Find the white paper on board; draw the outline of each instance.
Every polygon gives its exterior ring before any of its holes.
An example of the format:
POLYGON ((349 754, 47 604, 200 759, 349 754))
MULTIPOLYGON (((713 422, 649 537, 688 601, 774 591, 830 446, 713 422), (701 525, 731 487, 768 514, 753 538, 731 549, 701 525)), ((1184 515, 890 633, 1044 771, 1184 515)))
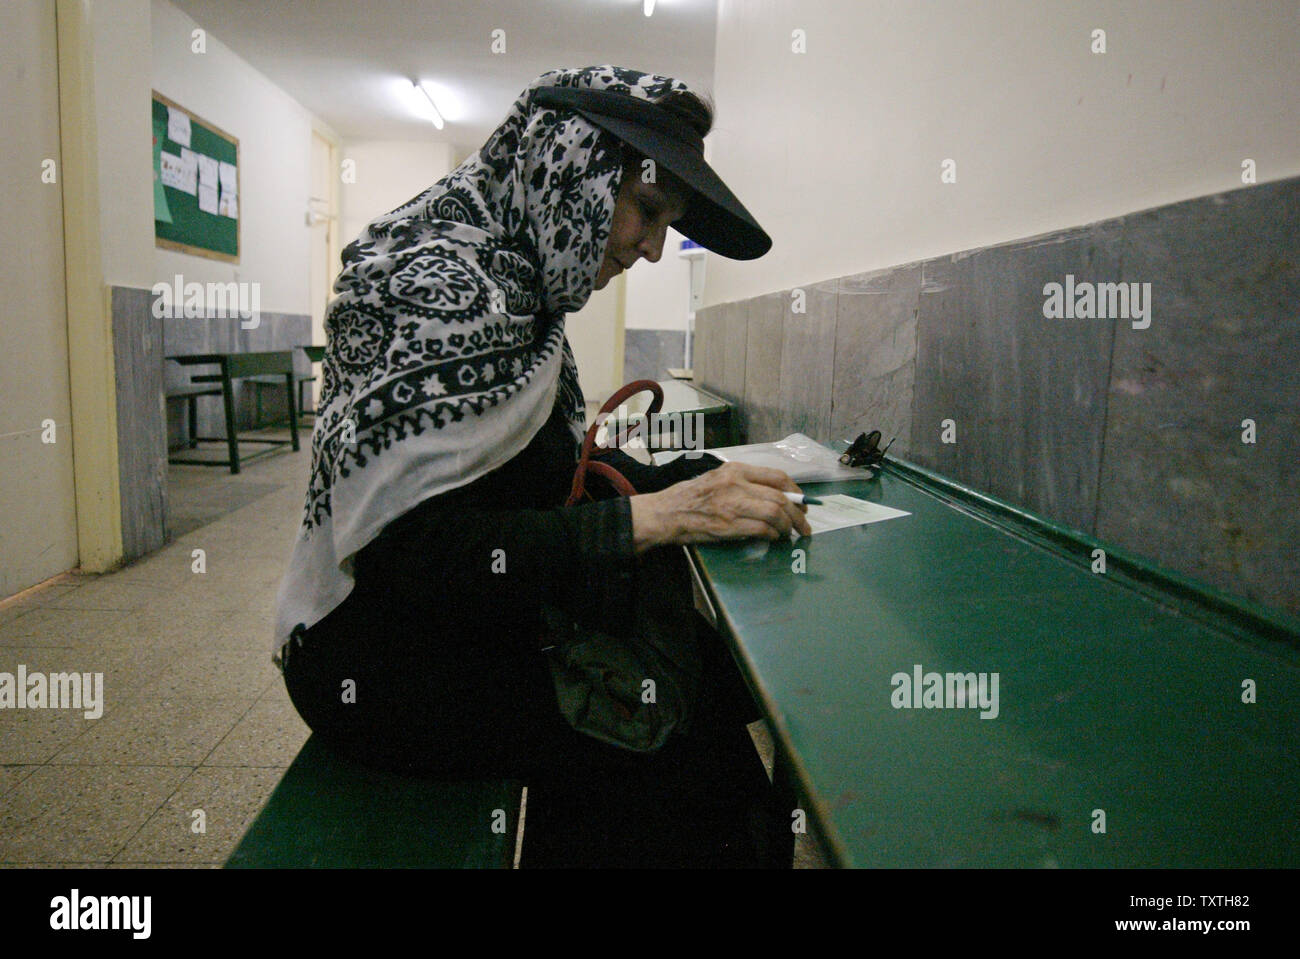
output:
POLYGON ((159 156, 159 171, 161 180, 164 186, 180 189, 179 185, 182 180, 183 168, 179 157, 162 150, 159 156))
POLYGON ((224 162, 219 162, 219 173, 222 192, 233 194, 237 193, 237 172, 236 167, 232 164, 224 162))
POLYGON ((179 155, 181 182, 175 187, 191 195, 195 195, 197 188, 197 154, 187 149, 182 149, 179 155))
POLYGON ((238 219, 238 209, 237 194, 222 192, 219 200, 218 211, 220 215, 227 216, 233 219, 238 219))
POLYGON ((168 106, 168 127, 167 138, 184 147, 191 147, 191 121, 189 116, 181 110, 168 106))
POLYGON ((160 174, 162 182, 165 187, 170 187, 193 195, 195 191, 193 172, 184 161, 182 157, 162 151, 160 155, 160 174))
POLYGON ((216 215, 218 212, 218 192, 216 186, 206 186, 200 185, 198 188, 198 204, 201 211, 216 215))
POLYGON ((201 154, 196 154, 198 166, 198 183, 200 187, 209 187, 216 189, 218 182, 218 163, 214 158, 201 154))

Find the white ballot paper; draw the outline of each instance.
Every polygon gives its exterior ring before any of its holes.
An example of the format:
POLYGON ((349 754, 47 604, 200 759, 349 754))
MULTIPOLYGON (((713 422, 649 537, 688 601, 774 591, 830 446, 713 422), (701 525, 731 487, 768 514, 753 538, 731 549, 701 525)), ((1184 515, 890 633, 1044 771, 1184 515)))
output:
POLYGON ((191 124, 190 117, 184 112, 169 106, 168 111, 168 123, 167 138, 172 141, 184 147, 191 147, 191 124))
POLYGON ((814 497, 821 500, 823 505, 807 505, 806 517, 814 535, 832 530, 873 523, 910 515, 910 513, 843 494, 825 494, 814 497))
MULTIPOLYGON (((839 529, 868 524, 911 515, 910 513, 843 494, 821 494, 814 497, 822 501, 822 505, 807 504, 806 517, 814 535, 839 529)), ((740 557, 747 562, 761 561, 773 546, 771 541, 764 539, 753 539, 740 547, 740 557)), ((790 532, 790 543, 796 543, 802 538, 793 528, 790 532)))

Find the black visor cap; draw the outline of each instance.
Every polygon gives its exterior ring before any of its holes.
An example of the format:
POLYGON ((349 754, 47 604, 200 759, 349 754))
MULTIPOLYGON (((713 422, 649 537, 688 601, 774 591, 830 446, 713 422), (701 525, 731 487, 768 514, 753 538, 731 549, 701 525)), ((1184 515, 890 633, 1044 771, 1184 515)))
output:
POLYGON ((547 87, 534 92, 534 105, 571 110, 615 136, 677 176, 692 192, 685 215, 671 226, 708 250, 732 259, 747 260, 760 257, 770 250, 772 240, 704 159, 702 138, 684 121, 650 101, 617 92, 563 87, 547 87))

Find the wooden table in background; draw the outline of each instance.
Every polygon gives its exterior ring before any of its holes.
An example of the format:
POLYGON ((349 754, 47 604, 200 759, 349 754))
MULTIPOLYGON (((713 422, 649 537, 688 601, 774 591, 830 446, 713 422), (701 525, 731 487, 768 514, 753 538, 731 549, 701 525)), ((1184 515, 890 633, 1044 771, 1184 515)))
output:
POLYGON ((282 375, 284 379, 290 434, 290 440, 247 439, 243 441, 273 447, 241 458, 244 462, 274 452, 276 447, 290 444, 295 452, 300 449, 298 430, 292 350, 279 351, 240 352, 175 355, 166 358, 185 366, 216 365, 220 372, 213 374, 196 374, 191 376, 191 384, 219 383, 223 402, 226 428, 226 437, 191 437, 191 445, 197 442, 226 442, 228 449, 228 459, 221 460, 169 457, 169 462, 213 466, 229 466, 233 475, 240 472, 241 457, 239 452, 234 405, 233 380, 266 375, 282 375))

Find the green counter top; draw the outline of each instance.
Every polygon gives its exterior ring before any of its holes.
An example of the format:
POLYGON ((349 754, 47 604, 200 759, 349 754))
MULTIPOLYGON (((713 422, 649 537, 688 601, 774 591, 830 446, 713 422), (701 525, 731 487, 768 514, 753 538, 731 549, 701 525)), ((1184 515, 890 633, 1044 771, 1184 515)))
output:
POLYGON ((1300 866, 1300 630, 1291 619, 1234 602, 1108 549, 1106 574, 1091 571, 1093 542, 904 464, 892 463, 873 481, 804 485, 809 494, 840 492, 907 511, 912 515, 773 546, 764 555, 732 546, 695 547, 694 558, 722 627, 769 719, 835 857, 843 866, 1156 867, 1300 866), (896 708, 894 702, 918 666, 924 672, 997 674, 997 712, 955 699, 953 708, 896 708), (1253 680, 1257 702, 1243 703, 1243 682, 1253 680))

